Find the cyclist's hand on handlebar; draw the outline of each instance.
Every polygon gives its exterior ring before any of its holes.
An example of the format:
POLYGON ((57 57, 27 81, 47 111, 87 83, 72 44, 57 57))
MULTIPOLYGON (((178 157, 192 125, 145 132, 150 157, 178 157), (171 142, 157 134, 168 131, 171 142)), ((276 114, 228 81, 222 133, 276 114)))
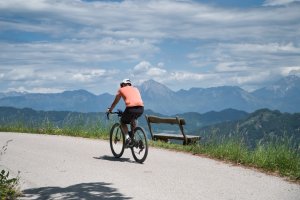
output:
POLYGON ((106 114, 107 113, 111 113, 112 112, 111 108, 107 108, 106 114))
POLYGON ((109 121, 109 114, 111 113, 111 109, 109 107, 106 112, 106 116, 109 121))

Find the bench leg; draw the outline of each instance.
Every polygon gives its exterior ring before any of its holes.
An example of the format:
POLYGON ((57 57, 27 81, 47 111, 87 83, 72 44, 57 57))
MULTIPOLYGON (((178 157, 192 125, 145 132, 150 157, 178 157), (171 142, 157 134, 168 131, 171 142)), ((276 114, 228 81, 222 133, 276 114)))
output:
POLYGON ((187 142, 183 141, 183 145, 185 145, 196 144, 198 140, 187 139, 187 142))
POLYGON ((183 144, 184 145, 190 145, 192 142, 192 140, 188 139, 185 141, 184 139, 183 144))
POLYGON ((155 139, 155 141, 161 141, 167 143, 170 141, 167 139, 163 139, 159 138, 161 139, 155 139))

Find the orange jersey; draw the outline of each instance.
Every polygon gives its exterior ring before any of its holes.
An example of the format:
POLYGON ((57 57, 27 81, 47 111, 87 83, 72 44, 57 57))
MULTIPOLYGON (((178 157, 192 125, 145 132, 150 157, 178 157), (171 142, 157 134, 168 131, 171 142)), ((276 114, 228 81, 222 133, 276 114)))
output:
POLYGON ((140 93, 138 89, 132 86, 127 86, 120 88, 117 93, 117 95, 121 95, 121 96, 125 102, 126 106, 126 107, 143 106, 144 106, 140 93))

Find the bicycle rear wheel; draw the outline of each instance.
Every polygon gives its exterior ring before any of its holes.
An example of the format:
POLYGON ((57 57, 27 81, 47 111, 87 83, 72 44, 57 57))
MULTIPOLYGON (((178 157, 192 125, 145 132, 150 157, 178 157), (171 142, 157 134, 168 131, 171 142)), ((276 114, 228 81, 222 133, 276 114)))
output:
POLYGON ((110 134, 110 147, 112 152, 114 156, 114 157, 119 158, 123 155, 124 151, 125 143, 125 139, 124 134, 123 134, 119 123, 115 123, 111 129, 110 134))
POLYGON ((141 163, 143 163, 145 160, 148 154, 148 145, 146 135, 144 131, 141 127, 136 127, 134 132, 134 146, 131 148, 132 154, 136 162, 141 163))

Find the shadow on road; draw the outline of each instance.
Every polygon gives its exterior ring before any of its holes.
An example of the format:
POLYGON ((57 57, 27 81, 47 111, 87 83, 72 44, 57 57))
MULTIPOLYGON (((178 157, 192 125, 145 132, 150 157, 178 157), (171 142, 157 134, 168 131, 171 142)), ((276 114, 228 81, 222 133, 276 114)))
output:
POLYGON ((122 194, 118 192, 118 190, 112 187, 110 183, 97 182, 95 183, 83 183, 69 186, 65 188, 59 187, 45 187, 29 189, 23 191, 23 197, 19 199, 38 199, 36 200, 54 199, 96 199, 104 200, 107 199, 114 200, 133 199, 129 197, 126 197, 122 194))
POLYGON ((105 156, 98 157, 94 157, 94 159, 108 160, 109 161, 123 162, 136 163, 133 161, 129 159, 131 158, 116 158, 112 156, 111 156, 103 155, 105 156))

